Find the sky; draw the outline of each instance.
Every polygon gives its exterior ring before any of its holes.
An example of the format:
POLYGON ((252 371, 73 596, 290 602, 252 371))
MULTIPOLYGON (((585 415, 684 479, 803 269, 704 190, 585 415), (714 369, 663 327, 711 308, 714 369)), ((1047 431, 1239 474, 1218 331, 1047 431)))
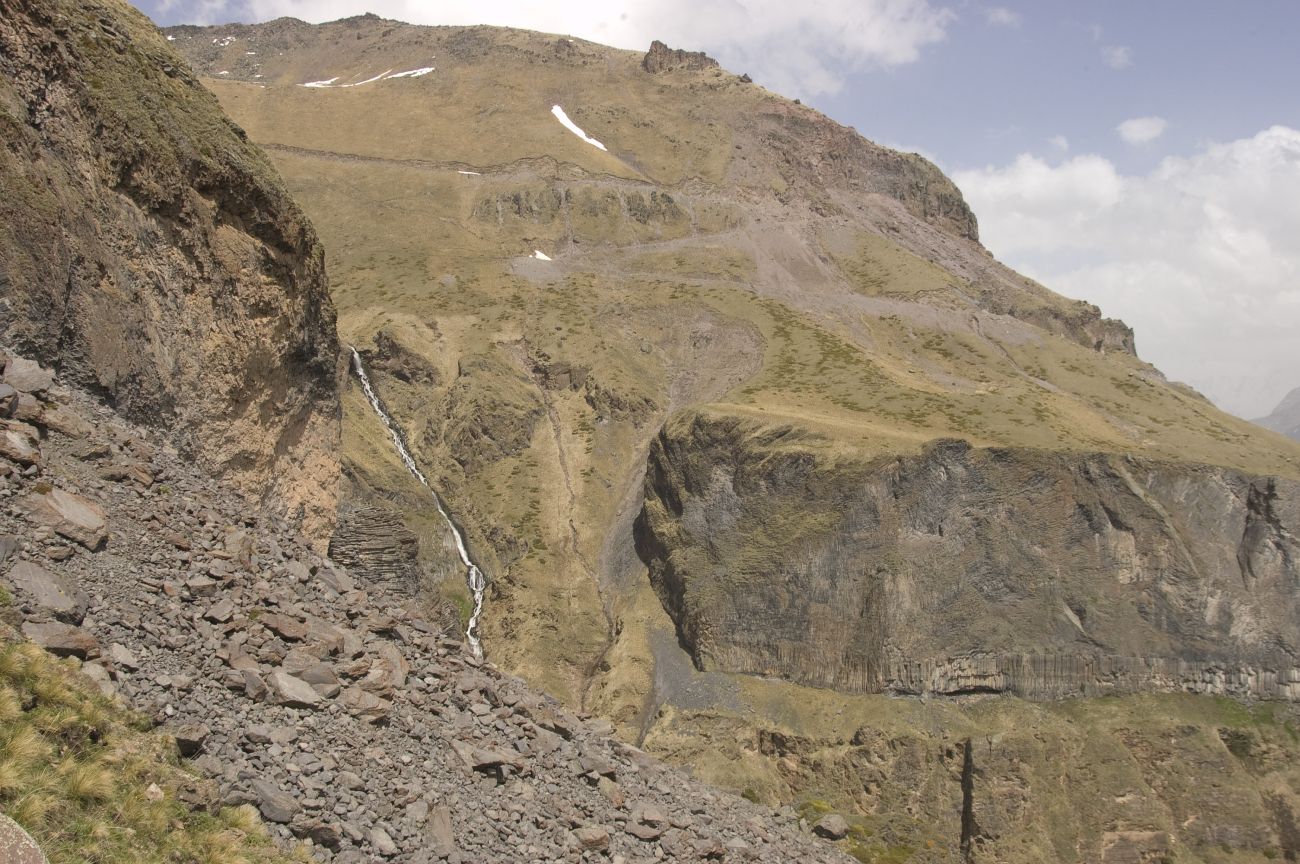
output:
POLYGON ((1134 327, 1139 355, 1241 417, 1261 417, 1300 382, 1300 100, 1294 96, 1300 70, 1300 4, 1292 0, 1091 0, 983 3, 976 0, 671 0, 438 0, 140 0, 139 6, 161 24, 251 22, 289 15, 315 22, 368 12, 413 23, 506 25, 555 32, 639 51, 657 37, 674 47, 706 51, 734 73, 747 72, 761 85, 811 105, 881 144, 924 154, 954 178, 979 218, 982 240, 998 259, 1064 295, 1088 300, 1134 327))

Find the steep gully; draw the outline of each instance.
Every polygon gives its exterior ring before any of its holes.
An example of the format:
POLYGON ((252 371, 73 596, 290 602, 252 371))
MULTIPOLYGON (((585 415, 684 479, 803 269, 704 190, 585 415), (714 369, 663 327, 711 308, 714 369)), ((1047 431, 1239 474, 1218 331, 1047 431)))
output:
POLYGON ((482 610, 486 580, 481 570, 471 559, 462 533, 451 517, 439 495, 420 470, 405 445, 402 433, 385 409, 366 372, 360 356, 355 347, 349 346, 353 368, 372 407, 392 438, 396 452, 409 472, 428 490, 437 510, 446 523, 454 539, 460 559, 467 570, 467 582, 473 597, 474 607, 466 628, 466 638, 475 656, 482 656, 482 651, 478 636, 478 623, 482 610))

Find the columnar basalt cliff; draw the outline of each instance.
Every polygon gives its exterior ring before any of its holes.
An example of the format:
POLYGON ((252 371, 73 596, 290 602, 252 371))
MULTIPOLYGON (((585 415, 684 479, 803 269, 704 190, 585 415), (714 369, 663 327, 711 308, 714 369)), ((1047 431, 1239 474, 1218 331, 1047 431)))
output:
POLYGON ((1218 468, 1103 454, 1068 454, 1019 449, 976 449, 958 440, 932 442, 918 455, 829 463, 792 432, 696 414, 668 425, 652 447, 638 542, 662 601, 700 668, 781 676, 797 682, 853 691, 948 695, 998 691, 1039 698, 1164 690, 1295 700, 1300 698, 1300 483, 1218 468))
POLYGON ((322 254, 315 232, 259 149, 247 141, 149 21, 124 3, 93 4, 79 0, 1 0, 0 5, 0 291, 0 339, 58 370, 63 379, 99 393, 130 417, 166 429, 181 451, 260 496, 319 535, 332 517, 337 473, 339 352, 322 254))

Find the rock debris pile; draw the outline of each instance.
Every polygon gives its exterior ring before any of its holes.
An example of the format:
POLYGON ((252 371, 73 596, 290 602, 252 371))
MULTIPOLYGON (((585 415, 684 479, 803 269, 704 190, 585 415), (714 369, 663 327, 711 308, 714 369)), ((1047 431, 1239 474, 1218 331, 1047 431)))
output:
POLYGON ((58 655, 80 658, 85 675, 159 722, 202 778, 187 794, 190 807, 253 804, 283 842, 304 841, 318 860, 339 862, 714 861, 827 862, 848 860, 800 828, 792 810, 771 811, 700 784, 612 737, 607 722, 580 718, 468 653, 458 633, 428 623, 412 594, 358 581, 274 517, 262 515, 237 493, 195 472, 170 449, 77 392, 56 386, 49 374, 15 357, 8 360, 0 401, 0 566, 12 603, 0 612, 25 636, 58 655))

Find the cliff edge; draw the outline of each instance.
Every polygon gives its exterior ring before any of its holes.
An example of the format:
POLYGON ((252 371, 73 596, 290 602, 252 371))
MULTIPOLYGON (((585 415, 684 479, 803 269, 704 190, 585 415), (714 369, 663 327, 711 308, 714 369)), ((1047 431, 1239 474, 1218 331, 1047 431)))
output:
POLYGON ((129 418, 166 430, 178 449, 319 535, 332 519, 337 478, 339 349, 320 245, 311 224, 290 198, 276 172, 146 18, 124 3, 94 4, 80 0, 0 1, 0 341, 57 370, 61 379, 97 393, 129 418))

